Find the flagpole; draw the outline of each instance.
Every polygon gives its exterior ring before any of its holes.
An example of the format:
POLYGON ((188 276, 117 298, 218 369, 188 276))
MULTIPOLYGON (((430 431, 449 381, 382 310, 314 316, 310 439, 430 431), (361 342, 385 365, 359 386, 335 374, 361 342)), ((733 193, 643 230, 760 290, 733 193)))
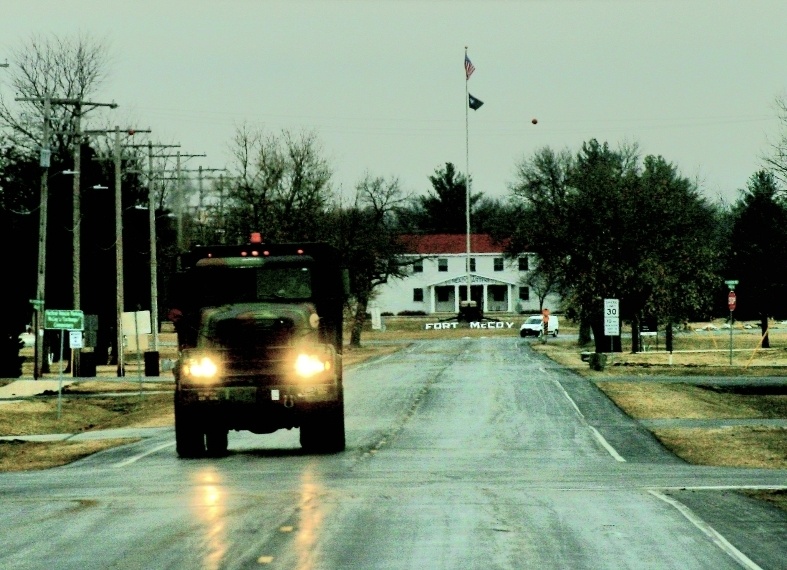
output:
MULTIPOLYGON (((471 245, 470 222, 470 194, 471 182, 469 162, 469 89, 468 85, 469 79, 469 75, 466 71, 466 93, 464 101, 466 124, 466 206, 465 210, 466 224, 466 252, 467 250, 466 263, 467 297, 468 305, 471 300, 471 282, 470 263, 471 245)), ((467 46, 465 46, 465 62, 467 59, 467 46)))

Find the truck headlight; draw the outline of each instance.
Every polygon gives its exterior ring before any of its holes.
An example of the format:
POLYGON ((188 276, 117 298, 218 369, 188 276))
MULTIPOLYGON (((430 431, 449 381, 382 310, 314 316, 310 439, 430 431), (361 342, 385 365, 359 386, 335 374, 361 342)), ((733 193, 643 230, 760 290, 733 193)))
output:
POLYGON ((332 367, 331 359, 325 355, 321 355, 301 353, 296 358, 294 366, 297 375, 304 378, 309 378, 315 375, 330 371, 332 367))
POLYGON ((197 382, 210 383, 217 379, 219 372, 219 366, 214 360, 207 356, 195 358, 187 358, 182 364, 181 369, 183 376, 197 382))

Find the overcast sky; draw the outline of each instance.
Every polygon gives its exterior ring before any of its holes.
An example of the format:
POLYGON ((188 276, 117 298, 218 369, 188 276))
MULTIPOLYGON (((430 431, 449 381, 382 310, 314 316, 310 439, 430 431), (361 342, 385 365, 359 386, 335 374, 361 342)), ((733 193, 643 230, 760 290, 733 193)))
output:
MULTIPOLYGON (((285 129, 314 131, 334 171, 334 185, 348 195, 364 173, 398 178, 406 192, 425 193, 430 187, 428 176, 449 161, 462 171, 473 175, 473 190, 497 197, 506 196, 518 162, 542 146, 575 151, 591 137, 611 144, 638 143, 644 154, 657 154, 676 164, 683 175, 697 180, 707 197, 735 199, 781 130, 773 100, 787 93, 787 0, 460 1, 456 0, 385 1, 145 0, 3 0, 0 10, 0 63, 34 34, 66 36, 84 33, 106 41, 109 51, 109 78, 95 98, 119 103, 109 126, 151 128, 154 141, 181 144, 181 152, 208 156, 191 160, 189 167, 221 168, 230 161, 229 146, 235 129, 244 122, 275 134, 285 129), (476 70, 467 84, 470 93, 485 103, 466 121, 465 45, 476 70)), ((0 90, 13 98, 4 76, 9 70, 0 67, 0 90)))

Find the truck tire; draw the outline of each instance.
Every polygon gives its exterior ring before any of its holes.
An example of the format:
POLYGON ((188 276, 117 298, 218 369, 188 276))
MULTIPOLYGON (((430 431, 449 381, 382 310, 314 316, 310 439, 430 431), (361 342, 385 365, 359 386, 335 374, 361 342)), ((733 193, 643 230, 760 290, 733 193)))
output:
POLYGON ((300 428, 300 442, 303 449, 309 452, 318 453, 335 453, 344 451, 346 446, 345 437, 345 429, 343 403, 328 408, 311 412, 303 421, 300 428))
POLYGON ((175 426, 176 450, 179 457, 184 458, 194 458, 203 456, 205 452, 205 440, 204 433, 192 416, 184 407, 176 402, 175 409, 175 426))
POLYGON ((219 457, 227 454, 228 444, 228 429, 212 428, 205 433, 205 438, 207 450, 207 454, 213 457, 219 457))

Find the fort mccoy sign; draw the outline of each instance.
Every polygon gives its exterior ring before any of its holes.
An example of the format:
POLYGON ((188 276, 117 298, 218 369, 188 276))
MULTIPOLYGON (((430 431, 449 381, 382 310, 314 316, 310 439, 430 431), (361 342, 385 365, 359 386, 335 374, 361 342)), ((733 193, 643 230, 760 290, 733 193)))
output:
MULTIPOLYGON (((487 322, 483 321, 472 321, 468 324, 470 329, 512 329, 515 322, 493 321, 487 322)), ((425 323, 424 328, 427 330, 447 330, 460 328, 458 322, 454 321, 455 322, 445 322, 425 323)))

